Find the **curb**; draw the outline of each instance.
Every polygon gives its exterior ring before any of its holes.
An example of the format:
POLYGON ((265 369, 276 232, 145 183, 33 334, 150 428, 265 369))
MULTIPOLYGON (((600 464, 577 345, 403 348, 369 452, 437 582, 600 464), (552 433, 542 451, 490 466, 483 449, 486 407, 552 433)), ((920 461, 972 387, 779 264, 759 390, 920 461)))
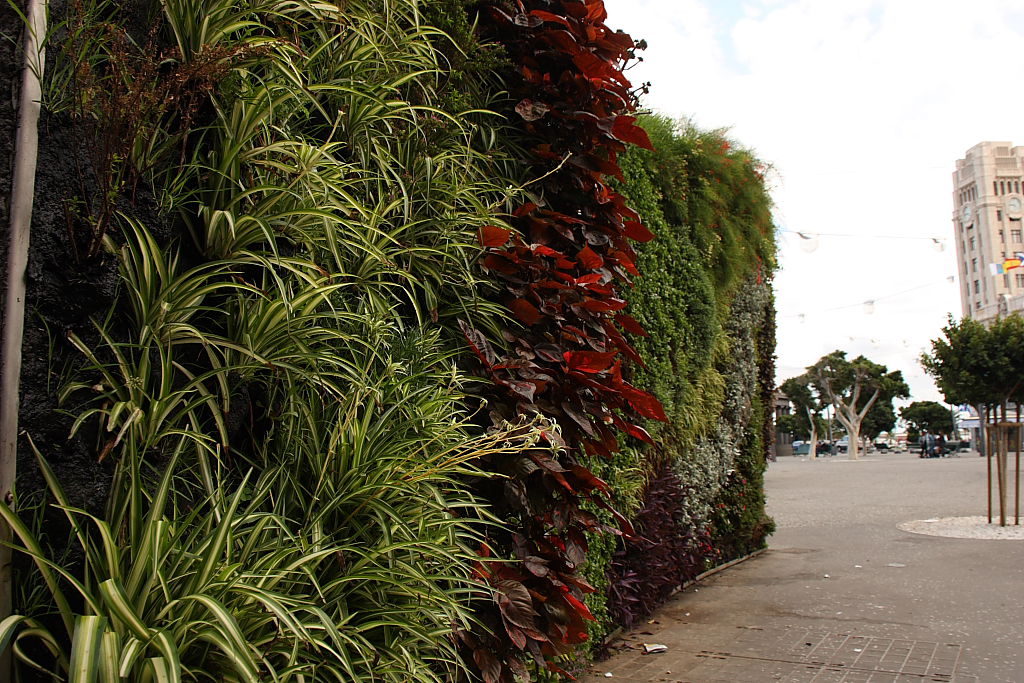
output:
POLYGON ((736 565, 761 555, 769 551, 767 546, 741 557, 730 561, 699 574, 696 578, 678 587, 672 594, 673 595, 695 583, 696 583, 710 576, 736 565))
MULTIPOLYGON (((741 563, 759 556, 767 552, 770 548, 766 547, 732 560, 708 570, 698 575, 694 578, 678 586, 669 594, 668 600, 687 588, 709 577, 741 563)), ((601 642, 601 646, 606 646, 621 635, 625 631, 624 627, 619 626, 607 635, 601 642)))

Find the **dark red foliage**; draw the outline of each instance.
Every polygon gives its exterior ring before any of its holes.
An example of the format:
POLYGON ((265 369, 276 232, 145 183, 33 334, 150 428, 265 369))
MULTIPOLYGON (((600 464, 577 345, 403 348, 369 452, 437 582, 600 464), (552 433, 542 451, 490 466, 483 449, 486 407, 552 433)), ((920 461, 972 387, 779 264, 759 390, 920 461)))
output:
POLYGON ((608 30, 603 0, 489 0, 480 4, 479 26, 486 39, 503 45, 512 65, 503 78, 510 95, 507 115, 519 129, 511 134, 530 168, 532 196, 540 198, 516 208, 511 222, 517 233, 490 226, 480 231, 483 271, 499 283, 502 300, 522 327, 503 331, 508 350, 496 350, 480 332, 463 325, 463 332, 479 363, 478 372, 493 382, 486 398, 495 422, 538 414, 555 419, 562 433, 546 435, 559 457, 539 448, 524 456, 487 461, 486 466, 506 477, 492 481, 489 492, 493 506, 516 531, 508 539, 493 539, 498 555, 515 557, 515 562, 482 561, 479 571, 494 589, 496 610, 479 615, 490 626, 491 634, 461 634, 486 682, 511 680, 522 668, 520 658, 525 652, 555 671, 551 657, 568 652, 586 638, 585 620, 593 618, 581 600, 592 589, 578 574, 587 552, 587 531, 632 532, 628 522, 610 507, 608 485, 576 461, 580 452, 607 457, 620 447, 619 434, 650 442, 650 436, 637 423, 639 418, 666 419, 660 403, 650 394, 630 384, 623 374, 624 363, 642 361, 625 336, 644 332, 623 310, 627 305, 619 290, 639 274, 630 240, 646 241, 653 237, 607 180, 622 177, 616 158, 630 143, 650 148, 650 140, 631 114, 636 102, 621 69, 636 45, 627 34, 608 30), (596 517, 579 506, 587 498, 611 511, 620 528, 604 529, 596 517))
POLYGON ((710 537, 706 530, 693 531, 682 525, 687 516, 683 506, 683 484, 667 464, 649 483, 644 495, 645 507, 635 518, 636 534, 625 539, 624 548, 614 555, 609 573, 609 597, 608 608, 615 622, 630 628, 648 616, 668 598, 675 589, 698 575, 702 570, 705 558, 713 554, 710 537))

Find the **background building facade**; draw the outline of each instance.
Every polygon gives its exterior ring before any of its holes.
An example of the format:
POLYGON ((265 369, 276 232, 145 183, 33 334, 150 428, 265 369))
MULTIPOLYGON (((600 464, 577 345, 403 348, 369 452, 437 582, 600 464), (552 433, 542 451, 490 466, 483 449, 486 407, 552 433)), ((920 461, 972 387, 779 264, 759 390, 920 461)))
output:
POLYGON ((964 316, 986 321, 1009 312, 1024 310, 1024 267, 1004 269, 1017 252, 1024 252, 1024 147, 1016 147, 1008 142, 981 142, 967 151, 964 158, 957 160, 953 180, 954 209, 952 218, 955 234, 962 309, 964 316))

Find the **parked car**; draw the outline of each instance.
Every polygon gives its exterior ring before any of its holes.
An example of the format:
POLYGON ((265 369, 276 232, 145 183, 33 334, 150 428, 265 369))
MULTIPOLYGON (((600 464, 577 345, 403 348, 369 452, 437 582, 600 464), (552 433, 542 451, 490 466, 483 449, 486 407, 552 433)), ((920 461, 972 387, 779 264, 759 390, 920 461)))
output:
POLYGON ((848 451, 849 441, 849 437, 842 437, 836 444, 836 452, 841 453, 845 453, 848 451))

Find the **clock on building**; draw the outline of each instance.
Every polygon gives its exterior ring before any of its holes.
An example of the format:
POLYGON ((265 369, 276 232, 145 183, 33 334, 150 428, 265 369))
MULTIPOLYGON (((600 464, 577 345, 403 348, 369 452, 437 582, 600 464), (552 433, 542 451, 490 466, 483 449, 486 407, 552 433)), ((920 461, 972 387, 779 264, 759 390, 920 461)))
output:
POLYGON ((962 223, 966 224, 970 223, 972 216, 972 212, 971 208, 969 204, 964 204, 962 208, 961 217, 962 215, 962 223))
POLYGON ((1018 218, 1024 213, 1024 203, 1020 197, 1014 196, 1008 198, 1005 204, 1006 211, 1009 217, 1018 218))

